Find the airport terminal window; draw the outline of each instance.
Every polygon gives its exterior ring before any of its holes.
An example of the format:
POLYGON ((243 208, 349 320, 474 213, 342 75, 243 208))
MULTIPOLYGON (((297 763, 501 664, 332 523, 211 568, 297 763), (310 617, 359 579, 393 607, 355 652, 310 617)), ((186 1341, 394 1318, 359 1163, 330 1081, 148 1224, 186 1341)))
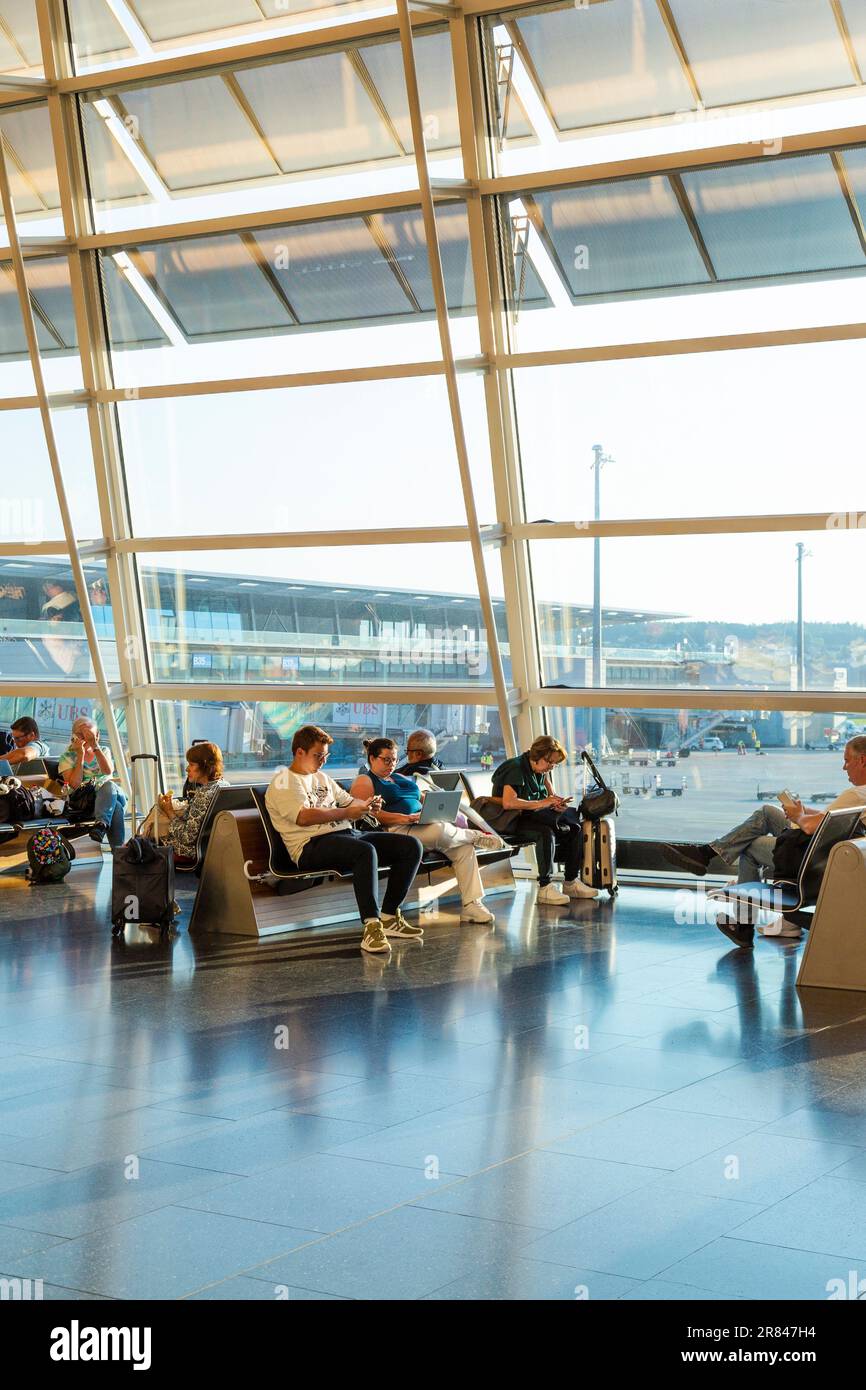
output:
POLYGON ((866 150, 861 146, 787 156, 779 150, 756 151, 755 158, 668 175, 649 174, 566 187, 535 188, 501 199, 499 226, 512 245, 505 259, 513 346, 518 351, 572 346, 577 332, 582 346, 665 340, 847 321, 853 304, 864 303, 866 258, 860 227, 866 196, 866 150), (543 283, 544 299, 533 292, 529 268, 543 283))
POLYGON ((515 372, 515 394, 528 519, 592 520, 594 445, 602 445, 601 518, 757 514, 775 512, 843 511, 857 507, 858 382, 862 347, 858 342, 838 342, 520 369, 515 372), (833 391, 834 410, 815 409, 815 402, 833 391), (628 412, 621 409, 624 398, 632 404, 628 412))
POLYGON ((485 683, 491 681, 486 640, 474 587, 474 573, 468 544, 433 544, 220 552, 199 552, 195 558, 202 563, 194 572, 185 556, 141 556, 141 574, 154 677, 158 680, 209 680, 223 674, 232 681, 357 683, 362 672, 377 684, 398 675, 424 684, 446 681, 485 683), (463 600, 468 611, 458 626, 450 620, 454 608, 449 600, 463 600), (430 583, 427 592, 409 586, 414 576, 430 583), (365 613, 364 630, 353 619, 361 610, 365 613))
POLYGON ((437 739, 438 757, 446 768, 464 770, 483 791, 488 773, 481 759, 501 761, 505 754, 498 712, 490 707, 430 705, 420 701, 408 704, 338 703, 213 702, 178 702, 157 701, 156 710, 160 743, 168 782, 177 789, 184 779, 184 752, 197 737, 215 742, 223 749, 228 780, 237 784, 266 782, 277 767, 290 762, 292 733, 304 723, 316 723, 334 738, 326 770, 335 777, 353 776, 364 761, 362 739, 384 733, 396 740, 403 755, 408 735, 415 728, 431 729, 437 739))
MULTIPOLYGON (((356 19, 395 13, 393 0, 210 0, 206 8, 195 0, 179 4, 174 0, 137 0, 130 6, 136 23, 134 47, 130 31, 105 0, 80 0, 68 8, 76 73, 116 68, 142 59, 143 54, 155 58, 175 53, 186 53, 246 43, 253 39, 346 23, 356 19)), ((35 31, 35 18, 26 26, 22 20, 15 25, 16 37, 35 31)), ((23 0, 23 6, 33 8, 33 0, 23 0)), ((38 39, 34 50, 38 55, 38 39)))
POLYGON ((732 711, 666 708, 603 709, 550 707, 545 712, 546 730, 562 741, 573 756, 554 771, 555 790, 579 800, 583 789, 583 768, 578 752, 585 743, 592 747, 602 775, 621 800, 615 827, 618 839, 707 841, 729 830, 764 801, 775 801, 779 790, 787 788, 809 805, 824 806, 850 784, 842 767, 845 741, 866 730, 866 715, 843 713, 790 713, 757 709, 732 711))
MULTIPOLYGON (((381 527, 465 524, 465 514, 444 380, 440 375, 427 377, 168 399, 122 401, 118 409, 134 531, 140 535, 225 533, 228 515, 235 531, 352 530, 362 521, 372 525, 371 507, 381 527), (302 488, 298 466, 314 470, 315 485, 302 488), (161 440, 159 452, 153 449, 154 437, 161 440), (425 429, 415 429, 423 415, 425 429)), ((472 441, 487 434, 481 385, 468 395, 467 431, 472 441)), ((481 515, 493 520, 489 481, 478 505, 481 515)))
MULTIPOLYGON (((3 411, 1 423, 3 443, 3 483, 0 501, 0 540, 25 545, 35 542, 62 540, 63 530, 41 421, 37 409, 3 411)), ((76 539, 100 538, 102 532, 86 411, 82 409, 53 411, 52 421, 76 539)))
MULTIPOLYGON (((413 207, 168 241, 131 243, 101 257, 109 333, 118 386, 238 377, 437 359, 439 345, 421 209, 413 207)), ((478 353, 478 331, 465 204, 451 201, 437 205, 437 222, 449 310, 453 313, 455 348, 462 357, 478 353)))
POLYGON ((552 687, 613 684, 609 661, 624 678, 622 684, 651 685, 663 680, 685 687, 715 689, 866 689, 866 633, 858 599, 846 577, 860 568, 864 554, 864 535, 846 523, 837 529, 807 532, 604 539, 600 543, 601 652, 594 651, 592 618, 594 599, 591 538, 531 543, 535 591, 541 611, 540 634, 544 684, 552 687), (797 581, 802 570, 804 671, 800 667, 797 616, 797 581), (544 600, 570 600, 547 609, 544 600), (631 601, 639 590, 640 606, 631 601))
MULTIPOLYGON (((667 18, 654 0, 607 0, 603 3, 565 3, 507 11, 485 18, 490 85, 496 117, 496 148, 503 175, 643 152, 653 148, 689 149, 708 142, 767 141, 786 126, 784 104, 769 112, 754 103, 826 91, 839 97, 852 89, 855 79, 845 46, 845 37, 828 4, 787 3, 782 10, 775 0, 733 0, 721 7, 702 0, 670 0, 667 18), (502 141, 502 128, 516 103, 529 113, 535 141, 502 141), (687 78, 673 33, 690 63, 687 78)), ((858 54, 864 50, 858 0, 844 0, 840 8, 858 54)))
MULTIPOLYGON (((129 87, 109 87, 81 104, 90 162, 98 178, 92 199, 97 230, 119 230, 128 225, 151 225, 254 209, 321 202, 337 198, 417 188, 417 178, 399 40, 385 37, 313 54, 286 55, 263 63, 129 87)), ((444 28, 416 35, 415 48, 427 150, 438 174, 463 177, 449 34, 444 28)))
MULTIPOLYGON (((0 555, 0 680, 27 682, 77 680, 93 680, 93 670, 72 571, 68 559, 44 556, 33 557, 0 555)), ((119 679, 113 619, 109 597, 106 566, 102 561, 85 565, 85 577, 103 661, 109 680, 119 679)))

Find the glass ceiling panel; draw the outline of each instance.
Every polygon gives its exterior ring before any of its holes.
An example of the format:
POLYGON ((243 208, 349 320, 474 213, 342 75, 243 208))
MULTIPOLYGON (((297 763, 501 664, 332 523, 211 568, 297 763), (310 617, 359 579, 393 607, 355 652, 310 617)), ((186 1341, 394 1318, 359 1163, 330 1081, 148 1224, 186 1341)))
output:
MULTIPOLYGON (((45 356, 71 350, 75 346, 76 340, 67 268, 58 261, 46 262, 28 262, 27 272, 40 352, 45 356)), ((27 355, 27 344, 11 265, 7 261, 0 269, 0 359, 24 359, 27 355)))
POLYGON ((37 323, 37 328, 44 327, 49 335, 44 348, 40 334, 40 346, 43 351, 74 350, 77 346, 77 339, 68 265, 66 258, 59 257, 26 261, 26 275, 37 323))
MULTIPOLYGON (((468 224, 464 204, 440 204, 435 211, 448 308, 452 310, 474 306, 475 298, 469 247, 468 224)), ((381 219, 398 264, 423 312, 433 312, 435 308, 421 210, 406 211, 384 214, 381 219)))
POLYGON ((148 247, 128 252, 130 259, 189 338, 195 338, 274 331, 289 327, 293 320, 287 308, 261 271, 245 242, 237 235, 200 238, 148 247))
POLYGON ((42 72, 42 62, 34 0, 0 0, 0 71, 9 73, 20 72, 35 75, 42 72))
MULTIPOLYGON (((133 346, 166 341, 162 329, 153 319, 164 311, 188 340, 240 337, 304 327, 363 323, 433 314, 434 304, 420 210, 294 224, 256 232, 188 239, 119 251, 120 266, 109 256, 102 257, 113 345, 133 346), (146 305, 148 294, 155 296, 155 304, 146 305)), ((465 207, 462 203, 437 207, 437 220, 449 308, 457 312, 475 304, 465 207)), ((526 275, 526 297, 544 297, 544 290, 531 263, 526 275)))
POLYGON ((397 157, 405 153, 378 113, 347 53, 334 52, 285 64, 276 64, 238 71, 236 81, 250 104, 284 173, 397 157))
MULTIPOLYGON (((287 21, 307 14, 312 21, 318 11, 339 10, 348 0, 208 0, 206 5, 203 0, 129 0, 129 6, 153 43, 163 43, 178 39, 201 40, 211 37, 225 37, 225 30, 236 32, 239 38, 250 37, 251 30, 267 28, 267 20, 287 21)), ((374 5, 377 10, 388 8, 386 3, 374 5)))
POLYGON ((178 192, 278 174, 281 170, 228 84, 220 75, 126 91, 112 100, 121 112, 132 119, 138 142, 169 189, 178 192))
MULTIPOLYGON (((456 148, 460 145, 459 129, 449 35, 445 32, 437 32, 415 40, 415 53, 426 146, 430 152, 456 148)), ((412 153, 413 146, 400 45, 397 41, 361 46, 358 52, 385 104, 405 150, 412 153)))
POLYGON ((132 58, 135 52, 128 35, 105 0, 74 0, 68 7, 76 70, 80 64, 86 65, 100 61, 113 61, 132 58))
POLYGON ((59 197, 47 106, 37 105, 14 111, 4 111, 0 117, 0 129, 6 137, 12 151, 10 178, 16 210, 19 214, 44 214, 59 208, 59 197))
POLYGON ((542 192, 522 200, 574 298, 593 294, 704 283, 710 278, 669 182, 661 176, 600 186, 542 192), (533 202, 542 220, 534 215, 533 202))
POLYGON ((255 0, 207 0, 206 5, 200 0, 129 0, 129 7, 151 41, 156 42, 201 34, 222 28, 261 23, 262 11, 255 0))
POLYGON ((168 343, 168 338, 146 307, 140 296, 131 286, 110 255, 101 255, 100 266, 103 279, 110 344, 115 349, 131 347, 162 346, 168 343))
POLYGON ((684 175, 682 179, 718 276, 725 279, 817 271, 866 264, 866 258, 829 155, 816 155, 701 171, 684 175))
POLYGON ((146 185, 106 126, 97 109, 89 103, 81 103, 81 108, 90 182, 96 202, 126 203, 142 201, 151 198, 146 185))
POLYGON ((572 6, 555 11, 523 15, 506 24, 557 129, 566 130, 641 117, 658 116, 695 108, 693 96, 663 23, 656 0, 600 0, 587 6, 572 6))
POLYGON ((703 0, 670 0, 672 12, 703 99, 710 106, 851 86, 855 80, 829 0, 725 0, 724 5, 703 0))
POLYGON ((301 324, 310 324, 373 318, 413 313, 415 306, 376 241, 370 226, 361 217, 292 226, 254 235, 301 324))
POLYGON ((866 69, 866 0, 842 0, 842 8, 861 73, 866 69))

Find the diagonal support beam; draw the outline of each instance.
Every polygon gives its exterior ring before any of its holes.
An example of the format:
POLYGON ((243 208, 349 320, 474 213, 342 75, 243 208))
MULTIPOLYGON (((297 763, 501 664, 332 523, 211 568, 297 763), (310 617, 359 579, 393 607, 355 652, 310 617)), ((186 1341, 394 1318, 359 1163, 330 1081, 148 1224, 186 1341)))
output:
POLYGON ((409 0, 397 0, 401 47, 431 279, 456 453, 470 537, 470 542, 482 614, 486 628, 491 669, 506 750, 511 757, 517 751, 491 595, 488 580, 460 399, 449 320, 444 276, 435 214, 434 193, 431 182, 424 138, 423 121, 413 42, 409 0))
POLYGON ((15 280, 44 434, 65 540, 100 700, 123 789, 128 790, 128 781, 119 731, 115 717, 92 611, 87 583, 74 530, 54 432, 48 395, 45 383, 33 309, 28 288, 24 260, 19 240, 7 164, 5 137, 0 133, 0 197, 12 254, 15 280))

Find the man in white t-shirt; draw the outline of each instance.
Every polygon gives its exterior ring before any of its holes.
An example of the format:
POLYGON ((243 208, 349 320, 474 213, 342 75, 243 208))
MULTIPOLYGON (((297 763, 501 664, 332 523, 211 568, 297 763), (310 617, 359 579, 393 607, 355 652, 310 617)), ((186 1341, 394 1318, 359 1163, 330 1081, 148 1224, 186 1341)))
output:
MULTIPOLYGON (((704 844, 663 846, 665 857, 679 868, 704 876, 712 860, 717 857, 738 868, 738 882, 752 882, 760 879, 762 869, 772 866, 776 838, 793 824, 812 836, 827 810, 852 808, 863 803, 866 822, 866 736, 856 736, 845 745, 843 767, 851 784, 824 808, 809 807, 783 793, 779 795, 780 806, 764 803, 744 821, 718 840, 704 844)), ((716 921, 718 929, 738 945, 752 945, 754 935, 753 927, 721 920, 716 921)), ((801 929, 780 915, 760 930, 763 936, 799 937, 801 929)))
POLYGON ((381 799, 356 800, 323 771, 333 739, 323 729, 308 724, 295 732, 292 742, 293 762, 275 773, 266 793, 266 808, 294 863, 304 872, 329 869, 352 874, 354 890, 364 928, 361 950, 371 953, 390 952, 389 936, 422 939, 423 929, 407 922, 400 909, 419 867, 424 846, 412 836, 393 836, 385 831, 355 831, 353 824, 381 805, 381 799), (381 909, 377 897, 379 863, 391 868, 381 909))

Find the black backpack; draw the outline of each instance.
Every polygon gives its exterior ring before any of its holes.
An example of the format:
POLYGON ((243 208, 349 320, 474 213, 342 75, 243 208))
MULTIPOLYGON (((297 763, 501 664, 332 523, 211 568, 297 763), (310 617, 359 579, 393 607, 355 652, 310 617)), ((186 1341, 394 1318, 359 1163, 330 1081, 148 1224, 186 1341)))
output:
POLYGON ((33 792, 28 788, 3 784, 7 790, 0 792, 0 821, 16 823, 34 819, 36 815, 36 804, 33 792))

